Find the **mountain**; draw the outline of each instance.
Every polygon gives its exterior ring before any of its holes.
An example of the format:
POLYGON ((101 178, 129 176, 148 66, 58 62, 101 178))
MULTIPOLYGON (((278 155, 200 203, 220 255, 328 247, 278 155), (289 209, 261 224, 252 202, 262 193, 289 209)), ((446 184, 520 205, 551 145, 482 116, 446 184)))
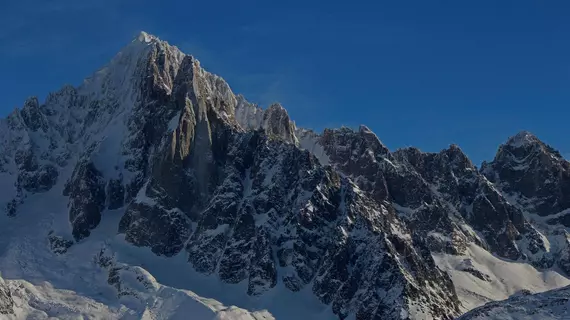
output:
POLYGON ((498 302, 493 302, 469 312, 458 319, 462 320, 468 320, 485 319, 496 320, 519 319, 542 319, 546 320, 559 319, 569 319, 569 314, 568 305, 570 301, 570 286, 564 288, 550 291, 538 294, 532 294, 527 291, 522 291, 514 295, 507 300, 498 302))
POLYGON ((166 42, 143 32, 79 87, 65 86, 41 103, 33 97, 0 122, 0 201, 5 205, 0 242, 0 270, 5 281, 0 283, 0 312, 10 318, 78 317, 109 319, 176 319, 190 312, 203 314, 197 319, 453 319, 468 310, 494 300, 503 300, 522 289, 544 291, 569 285, 570 268, 566 214, 570 212, 568 164, 559 153, 528 132, 519 133, 500 147, 494 160, 478 169, 456 144, 438 153, 426 153, 412 147, 391 152, 368 127, 327 129, 320 133, 297 127, 283 106, 275 104, 263 109, 234 93, 223 79, 204 70, 198 60, 166 42))

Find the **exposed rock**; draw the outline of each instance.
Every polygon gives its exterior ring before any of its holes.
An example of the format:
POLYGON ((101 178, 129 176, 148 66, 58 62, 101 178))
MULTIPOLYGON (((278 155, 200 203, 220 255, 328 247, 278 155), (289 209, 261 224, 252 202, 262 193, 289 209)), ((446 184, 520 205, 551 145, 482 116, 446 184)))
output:
POLYGON ((235 109, 235 119, 242 128, 248 130, 254 130, 263 129, 270 138, 278 139, 294 144, 298 143, 297 138, 295 133, 296 129, 295 125, 291 120, 285 108, 278 103, 274 103, 264 110, 253 104, 247 102, 243 96, 239 95, 236 97, 237 103, 235 109))
POLYGON ((47 164, 40 167, 36 167, 36 170, 32 171, 20 171, 17 182, 22 188, 29 192, 43 192, 47 191, 53 187, 56 183, 59 175, 58 171, 52 164, 47 164))
MULTIPOLYGON (((546 216, 556 214, 570 208, 570 163, 563 158, 560 153, 531 134, 523 131, 509 139, 505 144, 501 145, 493 161, 483 165, 482 171, 490 180, 495 182, 505 192, 522 199, 525 209, 542 216, 546 216)), ((557 217, 556 221, 565 222, 564 218, 557 217)))
POLYGON ((40 108, 39 103, 37 97, 32 97, 25 101, 24 106, 21 111, 21 116, 26 126, 32 131, 37 131, 41 129, 43 132, 47 131, 48 127, 47 119, 40 108))
POLYGON ((112 210, 120 208, 124 205, 125 189, 122 183, 122 179, 110 179, 107 184, 106 191, 106 199, 108 199, 108 210, 112 210))
POLYGON ((68 240, 61 236, 55 235, 52 230, 48 236, 48 237, 50 248, 54 253, 59 254, 63 254, 72 246, 74 242, 70 240, 68 240))
POLYGON ((295 126, 291 121, 287 112, 280 104, 272 104, 264 113, 263 118, 263 122, 262 127, 266 132, 269 137, 276 137, 283 140, 288 142, 295 143, 296 139, 295 134, 295 126))
POLYGON ((0 278, 0 314, 8 315, 14 313, 14 309, 15 303, 11 292, 9 288, 6 284, 4 280, 5 279, 0 278))
POLYGON ((73 235, 76 241, 78 241, 90 235, 90 230, 94 229, 99 223, 101 219, 101 214, 105 206, 105 183, 101 175, 92 162, 84 161, 78 163, 72 175, 71 179, 67 183, 64 191, 64 195, 69 196, 69 217, 73 230, 73 235))

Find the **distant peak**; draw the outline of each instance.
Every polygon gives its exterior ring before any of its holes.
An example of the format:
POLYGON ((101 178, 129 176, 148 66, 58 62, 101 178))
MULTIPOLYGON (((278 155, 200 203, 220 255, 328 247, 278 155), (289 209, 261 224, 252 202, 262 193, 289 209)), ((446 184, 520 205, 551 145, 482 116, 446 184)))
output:
POLYGON ((37 97, 35 96, 31 96, 27 98, 24 103, 24 109, 31 108, 38 108, 39 106, 39 101, 37 97))
POLYGON ((366 125, 360 125, 359 128, 359 132, 368 133, 372 133, 372 129, 371 131, 366 125))
POLYGON ((358 130, 359 134, 375 151, 385 155, 391 153, 388 149, 378 137, 370 128, 365 125, 360 124, 358 130))
POLYGON ((458 151, 462 151, 460 147, 459 146, 459 145, 453 143, 453 145, 452 143, 449 147, 450 150, 458 151))
POLYGON ((272 103, 269 107, 268 109, 272 109, 281 110, 286 112, 285 108, 279 103, 277 101, 276 103, 272 103))
POLYGON ((526 146, 538 143, 540 140, 533 134, 528 131, 521 131, 507 140, 506 145, 516 148, 523 147, 521 146, 526 146))
POLYGON ((459 163, 461 164, 463 168, 474 168, 474 166, 472 162, 469 158, 459 146, 459 145, 455 144, 451 144, 448 149, 443 150, 440 154, 445 154, 449 160, 453 163, 459 163))
POLYGON ((493 161, 502 163, 506 161, 513 161, 512 158, 518 165, 523 161, 531 161, 537 157, 541 158, 539 162, 542 166, 546 163, 550 164, 554 160, 558 161, 563 158, 560 152, 541 140, 533 134, 527 131, 522 131, 517 134, 509 138, 506 143, 502 144, 497 152, 493 161), (533 154, 535 156, 528 157, 533 154))
POLYGON ((158 37, 151 35, 144 31, 141 31, 137 37, 132 41, 136 41, 144 43, 150 43, 154 41, 158 40, 158 37))

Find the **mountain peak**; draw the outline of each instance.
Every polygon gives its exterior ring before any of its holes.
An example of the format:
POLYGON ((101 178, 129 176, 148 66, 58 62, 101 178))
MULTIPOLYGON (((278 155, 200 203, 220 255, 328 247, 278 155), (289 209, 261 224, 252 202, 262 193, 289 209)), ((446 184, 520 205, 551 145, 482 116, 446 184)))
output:
POLYGON ((516 148, 517 148, 534 144, 542 142, 535 136, 535 135, 528 131, 523 130, 511 137, 507 140, 506 145, 516 148))
POLYGON ((31 96, 27 98, 24 103, 24 108, 30 109, 31 108, 38 108, 39 106, 39 101, 37 97, 38 96, 31 96))
POLYGON ((518 159, 521 160, 533 153, 543 154, 547 155, 542 159, 550 161, 551 157, 558 160, 562 158, 561 154, 556 150, 541 140, 535 135, 528 131, 522 131, 511 137, 502 145, 501 145, 497 154, 495 160, 504 156, 508 158, 513 156, 518 159))
POLYGON ((359 132, 364 133, 373 133, 371 129, 370 129, 365 125, 361 124, 359 127, 359 132))
POLYGON ((285 108, 278 102, 274 102, 276 103, 272 103, 268 108, 268 109, 272 109, 279 110, 287 112, 285 108))
POLYGON ((151 43, 151 42, 159 40, 159 38, 144 31, 140 31, 139 35, 132 41, 136 41, 146 43, 151 43))
POLYGON ((542 141, 528 131, 522 131, 508 139, 506 143, 500 146, 492 162, 483 164, 481 171, 491 182, 501 181, 503 190, 512 194, 520 194, 526 198, 528 210, 543 216, 557 213, 570 208, 570 198, 567 191, 570 185, 570 177, 567 163, 558 151, 542 141))
POLYGON ((469 158, 460 147, 460 146, 454 143, 447 147, 449 148, 443 150, 439 153, 444 153, 451 157, 461 159, 461 161, 463 161, 471 163, 470 159, 469 158))

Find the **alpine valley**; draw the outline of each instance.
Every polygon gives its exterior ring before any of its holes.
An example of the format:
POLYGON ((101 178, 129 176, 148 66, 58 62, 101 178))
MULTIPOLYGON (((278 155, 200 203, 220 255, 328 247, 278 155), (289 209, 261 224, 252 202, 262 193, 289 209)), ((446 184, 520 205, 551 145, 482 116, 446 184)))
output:
POLYGON ((234 93, 223 79, 204 70, 195 58, 143 31, 105 66, 77 87, 66 86, 48 96, 43 103, 32 97, 0 122, 0 203, 6 211, 0 218, 0 319, 342 319, 365 320, 400 319, 534 319, 568 319, 570 310, 570 256, 570 164, 560 153, 528 132, 519 132, 499 147, 494 159, 477 168, 456 144, 438 153, 425 153, 413 147, 390 151, 368 127, 328 129, 321 133, 296 127, 281 104, 262 109, 234 93))

